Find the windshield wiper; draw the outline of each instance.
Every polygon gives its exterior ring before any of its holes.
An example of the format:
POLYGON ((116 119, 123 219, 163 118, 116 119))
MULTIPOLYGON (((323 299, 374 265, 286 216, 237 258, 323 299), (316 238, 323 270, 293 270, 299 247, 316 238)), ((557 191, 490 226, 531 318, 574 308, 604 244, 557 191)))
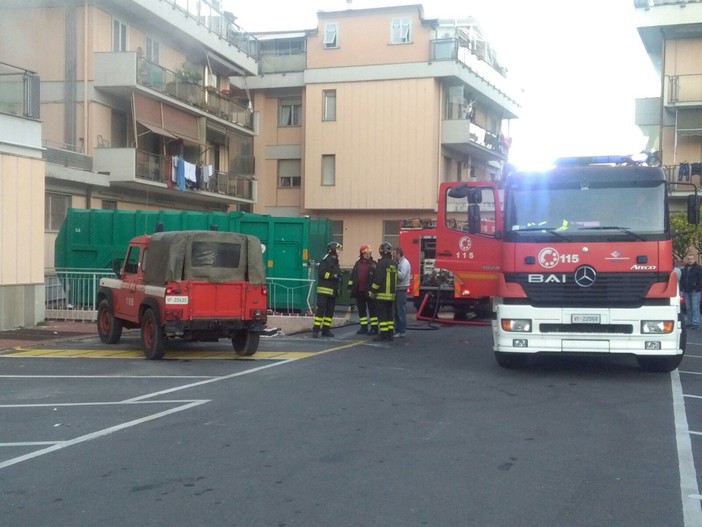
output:
POLYGON ((592 227, 579 227, 578 230, 618 230, 626 234, 639 240, 644 241, 645 239, 636 233, 625 227, 615 226, 594 226, 592 227))
POLYGON ((533 227, 528 228, 522 228, 511 231, 518 233, 525 232, 541 232, 548 233, 563 240, 568 242, 573 241, 565 236, 555 228, 533 227))

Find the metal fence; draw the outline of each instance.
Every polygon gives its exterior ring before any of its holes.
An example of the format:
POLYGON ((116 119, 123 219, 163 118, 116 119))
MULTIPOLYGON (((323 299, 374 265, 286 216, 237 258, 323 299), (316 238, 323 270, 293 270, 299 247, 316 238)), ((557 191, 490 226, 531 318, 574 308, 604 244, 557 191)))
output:
MULTIPOLYGON (((97 309, 96 300, 100 278, 114 276, 110 270, 102 269, 77 270, 72 269, 45 270, 45 285, 46 319, 59 320, 93 321, 97 320, 97 309)), ((268 311, 275 314, 287 314, 298 313, 304 315, 313 312, 315 280, 309 279, 274 278, 269 276, 266 281, 268 292, 268 311)))

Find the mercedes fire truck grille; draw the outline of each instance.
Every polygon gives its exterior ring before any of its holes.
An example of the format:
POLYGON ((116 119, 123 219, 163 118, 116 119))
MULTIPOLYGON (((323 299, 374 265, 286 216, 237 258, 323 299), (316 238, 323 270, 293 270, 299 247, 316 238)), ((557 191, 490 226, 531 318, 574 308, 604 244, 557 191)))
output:
MULTIPOLYGON (((530 304, 535 307, 598 307, 633 308, 641 307, 644 303, 646 293, 652 284, 659 281, 667 281, 667 275, 656 273, 598 273, 593 284, 588 287, 582 287, 575 282, 574 273, 533 274, 521 273, 508 273, 504 275, 506 281, 520 284, 530 300, 530 304)), ((520 304, 519 299, 514 299, 520 304)))

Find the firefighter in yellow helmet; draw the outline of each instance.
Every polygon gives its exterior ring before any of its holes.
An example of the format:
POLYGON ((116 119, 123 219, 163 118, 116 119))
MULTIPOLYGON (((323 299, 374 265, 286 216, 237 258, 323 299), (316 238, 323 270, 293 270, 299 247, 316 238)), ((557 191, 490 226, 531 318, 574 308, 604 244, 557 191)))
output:
POLYGON ((341 275, 338 257, 338 251, 342 250, 341 244, 333 241, 328 243, 327 248, 327 253, 319 264, 317 274, 317 305, 313 327, 313 338, 318 338, 321 329, 322 336, 329 337, 334 336, 331 330, 331 325, 335 307, 336 299, 339 292, 339 288, 341 275))
POLYGON ((397 275, 397 265, 392 256, 393 249, 389 243, 385 242, 380 245, 379 250, 381 257, 377 263, 376 268, 370 288, 369 296, 375 301, 376 309, 379 321, 379 335, 373 340, 386 341, 393 341, 394 326, 393 309, 395 298, 397 275))

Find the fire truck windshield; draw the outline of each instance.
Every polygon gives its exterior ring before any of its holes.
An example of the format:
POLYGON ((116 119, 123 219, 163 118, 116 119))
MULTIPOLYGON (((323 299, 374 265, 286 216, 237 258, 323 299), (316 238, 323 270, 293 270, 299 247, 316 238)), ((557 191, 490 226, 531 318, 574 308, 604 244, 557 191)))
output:
POLYGON ((557 237, 567 241, 605 238, 649 240, 660 239, 668 230, 665 206, 665 185, 661 182, 649 181, 644 184, 637 182, 627 185, 617 182, 599 181, 595 184, 584 185, 578 181, 544 184, 543 180, 537 185, 517 185, 507 190, 505 208, 505 236, 515 241, 526 236, 533 237, 541 233, 551 238, 557 237))

